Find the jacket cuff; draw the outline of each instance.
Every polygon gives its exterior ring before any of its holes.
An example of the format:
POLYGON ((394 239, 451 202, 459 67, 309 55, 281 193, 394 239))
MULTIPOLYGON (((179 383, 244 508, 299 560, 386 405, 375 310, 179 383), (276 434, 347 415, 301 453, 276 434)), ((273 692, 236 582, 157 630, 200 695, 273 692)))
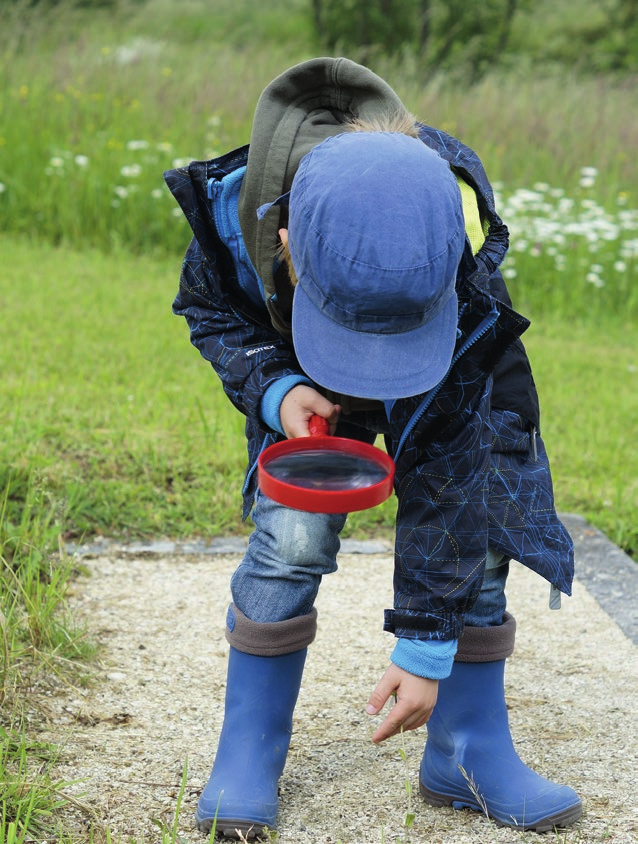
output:
POLYGON ((260 416, 263 422, 271 429, 285 435, 280 418, 280 406, 286 394, 294 387, 300 384, 315 387, 314 383, 306 377, 300 374, 293 374, 284 377, 274 382, 266 391, 262 397, 260 404, 260 416))
POLYGON ((424 640, 399 638, 391 656, 391 660, 394 664, 410 673, 421 677, 438 680, 447 678, 451 673, 457 646, 457 640, 424 640))
POLYGON ((415 610, 399 609, 385 609, 384 614, 384 631, 393 633, 397 638, 432 640, 430 639, 444 640, 457 639, 461 636, 464 626, 462 614, 450 612, 430 613, 415 610))

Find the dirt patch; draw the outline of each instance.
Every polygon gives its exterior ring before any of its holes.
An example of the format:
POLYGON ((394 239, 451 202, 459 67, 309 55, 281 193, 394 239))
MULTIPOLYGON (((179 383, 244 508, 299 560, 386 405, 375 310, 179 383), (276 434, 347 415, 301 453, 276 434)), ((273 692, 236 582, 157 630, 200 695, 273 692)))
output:
MULTIPOLYGON (((49 702, 53 720, 48 738, 63 746, 58 774, 79 781, 72 791, 116 837, 141 843, 162 840, 154 820, 172 825, 184 764, 188 762, 188 780, 179 821, 181 842, 203 844, 205 837, 194 829, 192 817, 199 793, 207 780, 222 719, 227 649, 223 634, 229 578, 240 556, 124 555, 114 552, 83 559, 89 573, 78 580, 71 601, 75 617, 88 624, 103 648, 98 678, 90 688, 59 691, 49 702)), ((409 840, 414 843, 543 841, 535 835, 497 828, 476 813, 430 808, 418 798, 418 768, 426 729, 404 735, 407 763, 400 758, 398 738, 376 748, 370 741, 374 722, 363 712, 368 695, 385 668, 394 639, 381 631, 383 607, 391 606, 392 554, 342 554, 338 573, 325 579, 318 601, 319 633, 309 655, 295 718, 295 728, 288 763, 282 778, 278 840, 283 844, 373 844, 406 840, 403 822, 409 806, 405 780, 412 782, 415 822, 409 840)), ((638 842, 636 751, 636 694, 638 671, 635 648, 579 582, 559 613, 547 609, 548 590, 544 580, 514 565, 508 590, 510 611, 518 618, 518 645, 505 673, 512 730, 520 756, 544 775, 575 787, 586 805, 583 821, 558 839, 566 844, 638 842)), ((78 829, 86 822, 84 813, 73 813, 78 829)))

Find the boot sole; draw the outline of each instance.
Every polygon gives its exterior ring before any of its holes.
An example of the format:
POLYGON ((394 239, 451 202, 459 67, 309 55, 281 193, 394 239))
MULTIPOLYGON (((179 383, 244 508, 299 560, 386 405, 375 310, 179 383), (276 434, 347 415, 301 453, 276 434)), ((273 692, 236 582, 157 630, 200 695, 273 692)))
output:
POLYGON ((218 818, 216 819, 205 819, 196 823, 198 829, 205 834, 209 835, 215 825, 215 836, 229 838, 239 840, 251 840, 262 834, 267 834, 269 828, 260 823, 243 820, 223 819, 218 818))
MULTIPOLYGON (((568 826, 579 820, 582 815, 582 804, 579 802, 551 816, 544 818, 532 824, 526 824, 508 823, 488 814, 488 818, 500 827, 506 827, 524 831, 532 831, 541 833, 568 826)), ((420 794, 427 803, 436 807, 451 806, 455 809, 469 809, 486 815, 485 811, 477 804, 466 798, 462 798, 436 793, 420 782, 419 787, 420 794)))

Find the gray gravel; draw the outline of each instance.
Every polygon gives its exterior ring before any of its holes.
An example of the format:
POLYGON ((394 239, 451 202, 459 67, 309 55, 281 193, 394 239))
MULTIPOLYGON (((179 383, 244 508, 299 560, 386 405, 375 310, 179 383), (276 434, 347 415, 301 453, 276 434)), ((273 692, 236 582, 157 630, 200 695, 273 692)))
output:
MULTIPOLYGON (((324 581, 318 602, 320 632, 310 651, 299 701, 289 759, 281 781, 280 844, 381 844, 393 842, 502 842, 547 841, 626 844, 638 841, 636 692, 638 684, 633 603, 638 569, 601 535, 576 516, 564 518, 576 540, 578 575, 573 599, 564 599, 561 612, 548 610, 548 584, 518 565, 513 566, 508 593, 510 611, 517 617, 519 634, 515 654, 508 662, 506 680, 512 730, 520 756, 541 773, 575 787, 586 804, 581 824, 555 837, 496 828, 482 815, 428 807, 418 797, 418 769, 425 729, 403 736, 407 762, 401 759, 399 738, 375 748, 370 739, 375 721, 364 714, 367 697, 386 666, 394 639, 381 631, 383 608, 392 604, 392 553, 388 543, 345 543, 338 572, 324 581), (403 820, 411 805, 417 816, 408 838, 403 820), (415 796, 409 799, 405 782, 410 782, 415 796)), ((207 779, 221 722, 227 648, 223 635, 229 578, 244 549, 240 539, 202 545, 124 548, 108 543, 78 550, 88 573, 77 580, 71 602, 74 615, 87 624, 103 648, 97 679, 88 689, 60 689, 50 700, 51 727, 48 737, 62 744, 59 776, 80 781, 72 790, 84 807, 71 810, 68 819, 81 833, 90 817, 123 841, 161 842, 157 821, 172 826, 185 764, 189 770, 177 825, 181 843, 203 844, 205 838, 193 828, 192 816, 200 790, 207 779)))

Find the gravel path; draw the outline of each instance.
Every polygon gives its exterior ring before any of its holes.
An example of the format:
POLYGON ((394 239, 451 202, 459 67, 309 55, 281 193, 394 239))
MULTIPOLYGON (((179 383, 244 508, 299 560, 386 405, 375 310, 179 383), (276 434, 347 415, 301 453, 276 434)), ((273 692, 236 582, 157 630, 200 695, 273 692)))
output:
MULTIPOLYGON (((515 564, 508 589, 510 611, 517 617, 519 637, 505 676, 512 729, 520 756, 542 773, 577 788, 586 806, 583 822, 556 838, 496 828, 482 815, 428 807, 418 797, 418 765, 426 730, 406 734, 403 739, 407 763, 400 758, 401 740, 394 739, 377 748, 370 741, 374 721, 363 713, 368 694, 384 669, 394 639, 381 631, 382 609, 391 605, 392 553, 381 544, 373 553, 342 553, 339 572, 325 579, 318 601, 319 633, 311 648, 295 718, 295 731, 281 789, 278 841, 282 844, 380 844, 394 842, 502 842, 547 841, 627 844, 638 841, 636 695, 638 674, 635 645, 612 620, 581 581, 560 612, 549 611, 546 582, 515 564), (408 839, 402 822, 409 807, 406 780, 413 786, 414 826, 408 839)), ((82 780, 72 790, 93 815, 123 841, 160 842, 157 821, 172 826, 183 768, 188 760, 188 780, 178 824, 181 844, 203 844, 206 838, 194 829, 192 817, 200 789, 207 779, 221 722, 227 648, 223 633, 229 578, 241 555, 147 553, 108 548, 82 558, 88 572, 77 580, 71 602, 74 615, 87 624, 103 648, 97 678, 90 688, 61 690, 49 701, 52 725, 48 737, 63 745, 58 773, 66 779, 82 780)), ((70 818, 81 829, 87 815, 77 809, 70 818)))

